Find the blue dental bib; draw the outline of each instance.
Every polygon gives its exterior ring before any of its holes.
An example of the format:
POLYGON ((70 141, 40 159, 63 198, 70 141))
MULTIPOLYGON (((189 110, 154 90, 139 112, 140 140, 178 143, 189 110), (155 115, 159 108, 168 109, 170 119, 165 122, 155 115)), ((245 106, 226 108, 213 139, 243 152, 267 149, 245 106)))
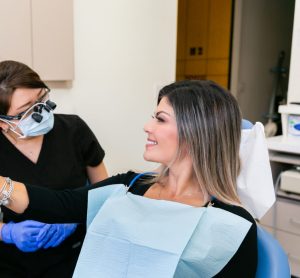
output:
POLYGON ((225 266, 235 253, 249 230, 251 223, 243 218, 223 210, 212 207, 195 207, 175 202, 151 199, 129 193, 124 185, 111 185, 89 191, 87 224, 88 229, 73 277, 101 277, 114 278, 127 277, 134 278, 141 277, 145 278, 188 277, 210 277, 216 274, 225 266))

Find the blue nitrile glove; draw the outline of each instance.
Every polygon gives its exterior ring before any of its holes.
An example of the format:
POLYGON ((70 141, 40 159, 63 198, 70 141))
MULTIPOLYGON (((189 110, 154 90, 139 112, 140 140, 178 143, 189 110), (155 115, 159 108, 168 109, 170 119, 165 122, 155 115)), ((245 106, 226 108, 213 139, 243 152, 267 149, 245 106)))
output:
POLYGON ((47 224, 31 220, 27 220, 22 222, 17 223, 11 222, 7 223, 2 226, 1 235, 3 242, 11 244, 16 244, 17 248, 24 252, 33 252, 39 249, 39 243, 36 239, 40 232, 41 228, 42 228, 47 224))
POLYGON ((59 245, 76 230, 77 224, 72 223, 70 224, 47 224, 43 227, 40 229, 40 233, 37 237, 37 241, 39 242, 38 247, 46 249, 50 247, 56 247, 59 245))

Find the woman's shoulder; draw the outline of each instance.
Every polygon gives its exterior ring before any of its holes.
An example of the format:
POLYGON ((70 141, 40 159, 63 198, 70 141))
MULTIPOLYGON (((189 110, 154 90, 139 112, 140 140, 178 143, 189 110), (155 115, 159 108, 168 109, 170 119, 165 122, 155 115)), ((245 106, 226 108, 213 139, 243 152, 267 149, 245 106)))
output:
POLYGON ((227 264, 215 277, 255 277, 256 270, 257 266, 257 228, 255 220, 252 216, 246 209, 241 206, 226 204, 217 200, 214 200, 214 206, 218 208, 222 209, 239 216, 247 220, 252 224, 237 251, 231 259, 227 264))
POLYGON ((236 205, 232 205, 224 203, 218 200, 214 200, 213 203, 214 203, 214 207, 222 209, 239 216, 243 218, 256 225, 256 221, 255 220, 252 216, 244 207, 236 205))

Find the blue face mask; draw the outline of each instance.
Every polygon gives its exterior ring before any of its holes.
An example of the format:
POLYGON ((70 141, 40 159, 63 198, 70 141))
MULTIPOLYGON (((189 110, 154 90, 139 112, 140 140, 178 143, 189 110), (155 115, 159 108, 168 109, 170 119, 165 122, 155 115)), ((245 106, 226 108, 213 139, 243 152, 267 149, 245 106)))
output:
MULTIPOLYGON (((54 122, 54 118, 53 111, 47 111, 43 109, 41 114, 42 118, 41 122, 37 122, 30 116, 20 120, 20 121, 16 127, 20 130, 23 135, 19 134, 20 138, 33 137, 46 134, 47 133, 53 128, 54 122)), ((14 132, 16 133, 15 129, 14 132)))
POLYGON ((22 117, 17 124, 13 121, 4 119, 0 119, 2 121, 8 124, 10 127, 9 129, 21 138, 33 137, 46 134, 53 128, 54 124, 54 117, 53 110, 45 103, 38 103, 30 108, 22 117), (34 111, 35 106, 39 106, 40 110, 38 114, 40 121, 34 119, 32 114, 34 111))

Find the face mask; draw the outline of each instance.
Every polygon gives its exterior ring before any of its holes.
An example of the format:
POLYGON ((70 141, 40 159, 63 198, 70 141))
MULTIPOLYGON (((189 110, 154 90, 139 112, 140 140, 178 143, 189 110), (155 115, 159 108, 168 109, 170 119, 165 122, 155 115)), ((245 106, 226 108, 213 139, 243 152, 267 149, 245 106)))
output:
POLYGON ((10 130, 19 136, 19 138, 33 137, 46 134, 53 128, 54 122, 54 117, 52 109, 44 103, 38 103, 25 113, 22 117, 18 123, 16 123, 13 121, 1 118, 0 120, 6 123, 10 126, 10 130), (38 114, 42 118, 40 122, 38 122, 33 118, 31 114, 29 115, 27 114, 35 110, 33 110, 35 106, 40 106, 40 111, 38 114))
MULTIPOLYGON (((52 111, 49 111, 49 112, 44 109, 43 109, 41 114, 42 118, 41 122, 37 122, 30 116, 20 120, 16 127, 17 128, 21 131, 23 135, 20 135, 20 138, 33 137, 46 134, 47 133, 53 128, 54 122, 54 116, 52 111)), ((15 129, 14 132, 16 132, 15 129)))

